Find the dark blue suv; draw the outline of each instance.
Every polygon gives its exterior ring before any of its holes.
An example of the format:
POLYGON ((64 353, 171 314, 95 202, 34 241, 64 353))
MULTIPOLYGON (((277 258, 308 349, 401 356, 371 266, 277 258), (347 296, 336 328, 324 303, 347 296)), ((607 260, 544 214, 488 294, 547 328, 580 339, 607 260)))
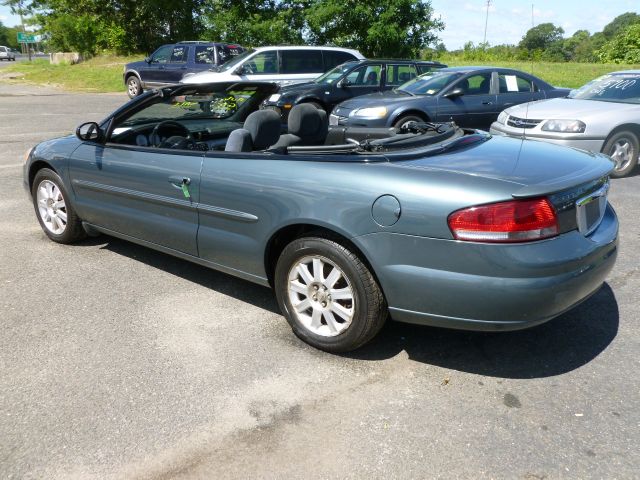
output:
POLYGON ((125 65, 123 76, 129 97, 133 98, 142 93, 144 89, 155 88, 178 84, 184 75, 188 73, 195 73, 221 65, 231 58, 243 52, 244 48, 238 45, 214 42, 184 41, 179 43, 163 45, 143 61, 129 63, 125 65))

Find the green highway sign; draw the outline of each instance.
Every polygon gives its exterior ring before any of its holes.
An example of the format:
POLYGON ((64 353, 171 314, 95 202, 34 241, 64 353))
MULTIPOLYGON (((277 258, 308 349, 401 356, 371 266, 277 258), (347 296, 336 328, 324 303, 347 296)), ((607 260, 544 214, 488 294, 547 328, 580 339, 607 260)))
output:
POLYGON ((36 35, 34 34, 29 34, 22 32, 17 32, 17 39, 19 43, 36 43, 36 35))

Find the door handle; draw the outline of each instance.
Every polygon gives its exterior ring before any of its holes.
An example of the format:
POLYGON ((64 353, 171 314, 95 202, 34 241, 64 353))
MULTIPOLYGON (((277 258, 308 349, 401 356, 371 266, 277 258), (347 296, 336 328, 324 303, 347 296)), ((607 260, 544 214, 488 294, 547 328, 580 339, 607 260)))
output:
POLYGON ((494 103, 490 101, 483 101, 482 104, 485 105, 491 105, 494 103))
POLYGON ((188 177, 183 177, 173 176, 169 178, 169 181, 174 188, 181 190, 185 198, 191 200, 191 195, 188 187, 192 180, 188 177))
POLYGON ((169 182, 173 185, 180 189, 182 188, 182 185, 190 185, 191 181, 192 180, 188 177, 182 176, 173 176, 169 177, 169 182))

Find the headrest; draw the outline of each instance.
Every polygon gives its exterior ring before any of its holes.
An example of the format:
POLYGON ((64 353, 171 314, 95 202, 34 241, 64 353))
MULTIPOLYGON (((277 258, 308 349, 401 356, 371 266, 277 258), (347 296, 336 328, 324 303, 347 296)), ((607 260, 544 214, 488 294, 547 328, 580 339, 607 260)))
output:
POLYGON ((250 132, 244 129, 237 129, 232 131, 227 140, 225 147, 225 151, 234 152, 248 152, 252 151, 252 140, 250 132))
POLYGON ((253 150, 263 150, 277 142, 281 132, 281 120, 280 115, 273 110, 268 109, 266 110, 259 110, 250 114, 245 121, 243 128, 249 132, 251 136, 253 145, 253 150))
POLYGON ((295 135, 301 138, 303 143, 321 143, 325 140, 328 130, 328 124, 325 110, 320 110, 311 104, 303 103, 293 107, 289 113, 288 122, 288 133, 295 135))

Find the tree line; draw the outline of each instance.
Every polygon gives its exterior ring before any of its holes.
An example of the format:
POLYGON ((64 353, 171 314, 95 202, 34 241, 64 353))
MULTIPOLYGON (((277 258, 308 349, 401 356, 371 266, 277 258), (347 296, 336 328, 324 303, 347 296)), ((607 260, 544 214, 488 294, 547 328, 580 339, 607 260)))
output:
POLYGON ((204 40, 230 42, 252 47, 275 44, 318 44, 357 48, 366 56, 412 57, 436 42, 438 33, 445 25, 434 16, 430 1, 414 0, 137 0, 0 0, 15 12, 21 11, 48 36, 49 51, 75 51, 91 55, 105 50, 123 54, 151 52, 161 44, 184 40, 204 40))
MULTIPOLYGON (((621 14, 595 34, 581 29, 568 38, 562 28, 551 23, 543 23, 529 29, 517 45, 497 45, 466 43, 462 49, 448 52, 444 44, 438 42, 438 34, 445 26, 435 15, 430 0, 125 0, 0 0, 0 4, 9 5, 14 13, 22 13, 29 24, 37 26, 46 35, 49 51, 77 51, 88 56, 106 51, 122 54, 149 53, 162 44, 183 40, 203 40, 236 43, 250 47, 278 44, 319 44, 356 48, 368 57, 412 57, 437 58, 445 55, 470 61, 522 60, 568 62, 640 63, 640 15, 632 12, 621 14)), ((8 28, 0 24, 0 44, 17 47, 16 34, 18 27, 8 28)))
MULTIPOLYGON (((604 27, 602 31, 591 34, 586 30, 578 30, 572 36, 565 38, 563 28, 550 23, 542 23, 528 30, 518 45, 495 45, 466 43, 463 49, 448 53, 465 60, 487 61, 496 60, 527 60, 557 62, 618 63, 640 63, 640 14, 628 12, 617 17, 604 27)), ((441 55, 445 49, 441 45, 432 50, 435 56, 441 55)))

